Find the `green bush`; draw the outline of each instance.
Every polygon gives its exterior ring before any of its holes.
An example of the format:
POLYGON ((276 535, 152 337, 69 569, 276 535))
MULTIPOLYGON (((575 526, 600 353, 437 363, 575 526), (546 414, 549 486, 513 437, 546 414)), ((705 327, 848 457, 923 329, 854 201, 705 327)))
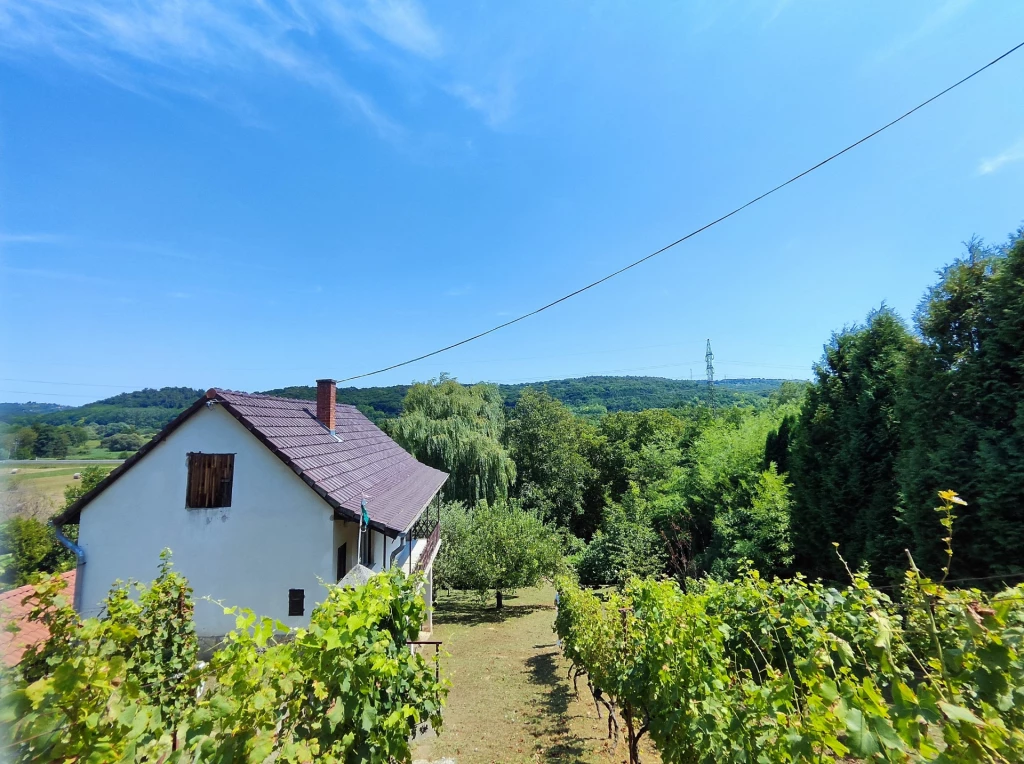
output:
MULTIPOLYGON (((9 557, 0 574, 0 584, 8 586, 19 586, 36 581, 43 575, 64 572, 75 567, 76 562, 73 554, 59 542, 53 528, 48 524, 31 517, 13 517, 0 524, 0 555, 9 557)), ((83 495, 96 486, 109 472, 109 468, 97 464, 83 469, 80 479, 65 488, 63 509, 68 508, 83 495)), ((67 526, 64 531, 73 540, 77 539, 78 526, 67 526)))
POLYGON ((543 522, 535 513, 524 510, 515 501, 481 502, 470 510, 459 503, 449 504, 443 509, 441 526, 442 543, 435 565, 435 581, 439 587, 476 591, 483 597, 493 590, 498 608, 502 608, 502 596, 522 587, 535 586, 545 576, 553 576, 561 570, 566 543, 564 534, 543 522))
POLYGON ((64 572, 75 567, 75 557, 59 543, 52 527, 34 518, 13 517, 0 524, 0 555, 12 555, 4 569, 2 583, 8 586, 21 586, 37 580, 41 575, 64 572))
POLYGON ((657 576, 664 571, 666 562, 665 543, 651 525, 649 509, 640 494, 639 488, 632 483, 620 503, 613 503, 608 507, 602 527, 577 558, 576 569, 580 582, 587 585, 622 585, 631 577, 657 576))
POLYGON ((136 451, 143 445, 145 441, 138 433, 132 432, 127 432, 109 436, 101 440, 100 446, 108 450, 114 452, 131 452, 136 451))

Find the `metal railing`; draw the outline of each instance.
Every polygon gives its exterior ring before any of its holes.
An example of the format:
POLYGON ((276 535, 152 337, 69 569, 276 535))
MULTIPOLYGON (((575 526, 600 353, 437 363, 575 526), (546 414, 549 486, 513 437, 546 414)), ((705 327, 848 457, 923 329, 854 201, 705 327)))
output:
POLYGON ((440 499, 438 495, 427 507, 408 532, 409 553, 408 555, 407 570, 411 574, 415 571, 423 572, 434 554, 439 543, 439 535, 441 508, 440 499), (424 538, 426 542, 422 553, 414 564, 412 559, 416 541, 424 538))
POLYGON ((436 499, 428 505, 409 531, 409 536, 413 539, 427 538, 433 530, 435 526, 440 520, 440 502, 436 499))
POLYGON ((439 655, 440 647, 443 643, 442 641, 426 640, 416 640, 414 641, 407 641, 406 645, 410 646, 421 645, 433 645, 435 649, 434 664, 435 662, 435 681, 440 682, 440 666, 439 655))
POLYGON ((431 560, 439 542, 440 528, 440 523, 436 522, 433 529, 427 537, 426 544, 422 552, 415 565, 417 571, 423 572, 431 560))

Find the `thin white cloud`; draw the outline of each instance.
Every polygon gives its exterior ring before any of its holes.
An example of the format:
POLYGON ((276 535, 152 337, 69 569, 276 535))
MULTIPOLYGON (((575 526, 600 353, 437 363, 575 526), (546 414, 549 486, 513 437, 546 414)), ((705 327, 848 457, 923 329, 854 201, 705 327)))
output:
POLYGON ((428 21, 422 8, 415 2, 408 0, 369 0, 366 5, 366 10, 361 19, 364 24, 380 36, 393 44, 410 52, 429 58, 435 58, 442 54, 442 45, 439 33, 428 21))
MULTIPOLYGON (((108 256, 123 252, 161 260, 180 261, 211 267, 233 267, 282 274, 294 274, 293 270, 248 260, 225 257, 214 251, 187 251, 170 244, 158 242, 99 240, 56 233, 20 233, 0 232, 0 247, 7 245, 53 245, 66 248, 74 246, 78 258, 87 259, 96 255, 108 256)), ((23 274, 44 276, 54 278, 66 278, 62 273, 24 270, 23 274)))
POLYGON ((482 115, 487 125, 491 127, 497 127, 506 122, 512 115, 516 92, 515 84, 509 75, 505 74, 499 78, 497 86, 493 90, 485 91, 466 83, 458 83, 448 87, 448 92, 460 99, 466 106, 482 115))
POLYGON ((109 284, 114 283, 107 279, 69 271, 62 271, 4 266, 0 266, 0 271, 16 275, 39 278, 97 284, 109 284))
POLYGON ((981 175, 985 175, 993 173, 1005 166, 1020 161, 1024 161, 1024 137, 1021 140, 997 156, 989 159, 984 159, 979 165, 977 172, 981 175))
POLYGON ((48 244, 61 243, 68 238, 60 234, 42 233, 8 233, 0 232, 0 244, 48 244))
MULTIPOLYGON (((416 0, 351 0, 346 3, 318 3, 305 0, 270 0, 250 4, 220 0, 139 0, 128 4, 117 0, 92 0, 84 4, 75 0, 0 0, 0 56, 25 58, 52 57, 129 90, 147 95, 167 89, 214 101, 231 87, 217 88, 216 80, 244 75, 285 77, 322 91, 385 137, 398 138, 403 131, 368 94, 354 87, 343 74, 331 50, 339 40, 358 50, 389 47, 417 57, 435 58, 444 53, 440 35, 416 0)), ((228 99, 227 108, 245 113, 236 96, 228 99)))
POLYGON ((922 41, 958 17, 974 0, 946 0, 933 11, 925 17, 921 24, 909 33, 898 38, 892 43, 873 57, 871 63, 879 64, 922 41))

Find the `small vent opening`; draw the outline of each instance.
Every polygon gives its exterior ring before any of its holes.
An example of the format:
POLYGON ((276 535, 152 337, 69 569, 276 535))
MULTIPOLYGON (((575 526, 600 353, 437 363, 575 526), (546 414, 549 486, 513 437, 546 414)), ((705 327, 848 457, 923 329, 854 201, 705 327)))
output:
POLYGON ((304 589, 289 589, 288 612, 288 616, 304 616, 304 589))

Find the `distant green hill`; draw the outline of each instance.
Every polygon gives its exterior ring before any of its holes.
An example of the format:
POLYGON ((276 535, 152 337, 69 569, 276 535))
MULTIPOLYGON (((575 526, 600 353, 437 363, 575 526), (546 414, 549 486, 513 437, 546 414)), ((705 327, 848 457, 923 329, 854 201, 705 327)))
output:
POLYGON ((204 394, 203 390, 181 387, 166 387, 159 389, 147 389, 121 394, 78 407, 62 407, 58 410, 41 413, 13 411, 9 413, 3 408, 19 404, 0 404, 0 421, 21 424, 27 424, 40 422, 54 425, 75 424, 108 424, 116 422, 124 422, 140 428, 161 428, 188 406, 204 394))
MULTIPOLYGON (((507 405, 514 406, 524 388, 544 389, 578 413, 594 416, 604 412, 635 411, 651 408, 667 408, 702 402, 706 394, 706 382, 655 377, 595 376, 499 386, 507 405)), ((0 404, 0 421, 19 424, 42 422, 53 425, 72 424, 105 424, 124 422, 140 428, 160 428, 204 394, 203 390, 181 387, 167 387, 125 393, 78 407, 60 407, 55 404, 0 404)), ((375 421, 398 416, 409 385, 361 388, 345 387, 337 389, 339 402, 355 405, 375 421)), ((748 404, 755 405, 779 387, 784 379, 731 379, 716 382, 716 396, 720 405, 748 404)), ((294 386, 263 391, 267 394, 315 401, 316 391, 314 386, 294 386)))
MULTIPOLYGON (((353 387, 338 387, 337 392, 337 402, 356 406, 366 414, 374 414, 379 418, 397 417, 401 414, 403 400, 411 385, 394 385, 396 386, 359 388, 353 387)), ((304 400, 316 400, 316 390, 315 386, 290 386, 261 392, 265 394, 304 400)))
MULTIPOLYGON (((545 390, 552 396, 578 412, 604 409, 608 411, 637 411, 653 408, 669 408, 706 401, 707 381, 681 380, 657 377, 610 376, 594 376, 499 386, 508 406, 514 406, 522 390, 528 387, 545 390)), ((715 383, 716 400, 720 405, 755 404, 758 399, 764 399, 778 388, 784 379, 749 379, 723 380, 715 383)))
MULTIPOLYGON (((543 389, 575 411, 586 414, 598 414, 604 411, 638 411, 651 408, 668 408, 702 402, 706 397, 706 382, 655 377, 594 376, 509 385, 498 384, 507 406, 513 406, 525 388, 543 389)), ((403 397, 409 389, 408 384, 388 387, 338 388, 338 401, 355 405, 375 420, 401 415, 403 397)), ((716 398, 720 405, 755 404, 777 390, 784 380, 755 378, 716 381, 716 398)), ((315 401, 316 388, 312 386, 295 386, 264 391, 268 394, 315 401)))
POLYGON ((43 403, 30 401, 25 403, 0 403, 0 421, 6 421, 7 418, 25 415, 31 415, 55 412, 68 407, 59 404, 51 403, 43 403))

